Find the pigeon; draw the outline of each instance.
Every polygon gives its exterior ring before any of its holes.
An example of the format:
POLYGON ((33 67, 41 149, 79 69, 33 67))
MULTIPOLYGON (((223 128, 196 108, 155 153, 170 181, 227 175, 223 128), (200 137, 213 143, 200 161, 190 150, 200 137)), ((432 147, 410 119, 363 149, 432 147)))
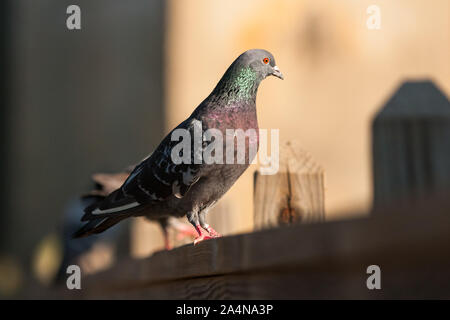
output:
POLYGON ((170 132, 152 153, 137 165, 122 185, 102 200, 85 208, 85 213, 81 220, 88 222, 74 234, 75 238, 83 237, 102 232, 123 220, 130 217, 145 216, 151 219, 186 216, 188 220, 194 227, 198 235, 193 244, 221 236, 206 221, 206 214, 223 195, 227 192, 253 161, 259 146, 259 132, 256 108, 256 95, 261 81, 269 76, 284 78, 271 53, 261 49, 252 49, 241 54, 229 67, 211 93, 193 112, 190 116, 170 132), (180 139, 176 139, 180 132, 186 133, 192 139, 189 143, 190 148, 180 148, 180 139), (235 138, 237 132, 251 133, 245 139, 244 148, 239 148, 238 142, 235 138), (227 145, 226 153, 216 148, 220 141, 218 133, 222 135, 227 145), (214 162, 209 161, 211 157, 201 158, 206 150, 210 150, 210 155, 214 154, 214 162), (231 141, 232 147, 228 153, 228 145, 231 141), (200 141, 195 137, 201 135, 200 141), (215 146, 211 152, 211 145, 215 146))
MULTIPOLYGON (((102 200, 115 190, 121 187, 121 186, 129 176, 135 166, 129 166, 124 170, 117 173, 96 173, 92 175, 92 179, 96 186, 96 188, 87 193, 82 196, 82 200, 87 200, 94 199, 97 201, 102 200)), ((162 230, 164 239, 165 249, 169 251, 172 247, 169 237, 169 227, 176 231, 176 239, 181 240, 187 237, 195 237, 195 230, 191 227, 172 217, 153 218, 152 216, 145 216, 148 220, 158 222, 162 230)))

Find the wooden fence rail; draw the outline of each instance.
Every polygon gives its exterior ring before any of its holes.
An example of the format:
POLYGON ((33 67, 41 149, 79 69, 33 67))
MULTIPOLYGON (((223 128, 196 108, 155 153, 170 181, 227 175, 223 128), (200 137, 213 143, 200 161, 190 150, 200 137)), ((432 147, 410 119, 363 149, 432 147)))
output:
POLYGON ((188 245, 169 251, 159 252, 146 259, 123 261, 110 270, 82 279, 82 290, 69 291, 63 289, 65 298, 109 298, 182 299, 218 299, 341 298, 450 298, 450 209, 448 197, 432 198, 421 206, 382 209, 383 214, 361 219, 284 227, 206 241, 196 246, 188 245), (382 290, 369 290, 366 286, 367 275, 366 270, 369 265, 377 265, 381 267, 382 290))
POLYGON ((342 221, 302 224, 298 223, 323 221, 324 208, 323 171, 308 155, 292 145, 286 146, 281 159, 281 171, 277 176, 265 177, 257 173, 255 177, 255 221, 257 232, 205 241, 196 246, 186 245, 170 251, 159 252, 146 259, 122 261, 110 270, 82 279, 82 290, 71 291, 64 289, 56 293, 58 297, 77 298, 209 299, 216 298, 234 299, 367 298, 450 298, 450 120, 450 104, 447 98, 429 82, 403 85, 377 116, 373 126, 373 150, 375 197, 375 209, 369 217, 342 221), (381 290, 369 290, 366 284, 368 276, 366 270, 372 264, 381 268, 381 290))

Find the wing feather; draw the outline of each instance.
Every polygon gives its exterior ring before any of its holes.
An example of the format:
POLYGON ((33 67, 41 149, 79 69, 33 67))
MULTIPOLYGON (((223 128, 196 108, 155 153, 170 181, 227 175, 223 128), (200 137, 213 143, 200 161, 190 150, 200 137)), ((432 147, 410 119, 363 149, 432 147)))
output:
MULTIPOLYGON (((184 197, 189 190, 201 177, 204 172, 204 164, 194 164, 195 152, 191 152, 191 159, 190 163, 183 163, 177 164, 173 162, 171 156, 173 149, 180 141, 172 141, 171 136, 172 132, 168 134, 154 152, 135 167, 121 187, 111 194, 98 204, 87 208, 84 220, 94 217, 96 218, 113 214, 121 214, 135 210, 142 204, 149 204, 164 200, 171 196, 179 198, 184 197)), ((191 140, 191 150, 194 150, 194 130, 198 129, 199 121, 195 119, 188 119, 179 125, 176 129, 184 129, 188 130, 191 140)))

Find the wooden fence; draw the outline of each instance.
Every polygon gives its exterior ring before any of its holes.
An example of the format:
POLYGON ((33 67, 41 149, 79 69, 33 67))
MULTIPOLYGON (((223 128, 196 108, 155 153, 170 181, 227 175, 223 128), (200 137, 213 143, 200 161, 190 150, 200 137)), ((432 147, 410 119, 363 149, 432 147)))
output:
MULTIPOLYGON (((82 290, 61 289, 64 297, 71 298, 221 299, 374 298, 450 298, 450 102, 431 82, 405 82, 375 118, 373 128, 373 152, 375 203, 373 212, 365 218, 352 219, 323 223, 324 209, 323 169, 295 144, 286 145, 281 152, 289 157, 283 160, 280 172, 272 177, 255 173, 255 232, 206 241, 196 246, 186 245, 170 251, 157 252, 149 258, 121 261, 111 269, 82 279, 82 290), (381 290, 369 290, 366 284, 368 276, 367 269, 372 264, 381 268, 381 290)), ((53 293, 61 297, 60 291, 53 293)))

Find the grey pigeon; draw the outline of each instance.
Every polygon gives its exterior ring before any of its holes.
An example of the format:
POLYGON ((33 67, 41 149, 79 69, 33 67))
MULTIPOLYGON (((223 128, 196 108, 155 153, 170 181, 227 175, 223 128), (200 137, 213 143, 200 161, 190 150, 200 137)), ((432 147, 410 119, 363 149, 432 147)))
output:
POLYGON ((199 235, 193 243, 220 236, 206 221, 205 216, 208 211, 230 188, 248 167, 256 154, 249 151, 258 149, 259 139, 256 106, 256 93, 262 80, 271 75, 283 79, 283 76, 276 64, 273 55, 266 50, 254 49, 243 53, 232 63, 212 92, 194 111, 190 116, 165 137, 153 153, 136 166, 122 186, 110 194, 105 199, 87 207, 82 220, 88 223, 75 233, 73 237, 81 237, 102 232, 128 217, 145 216, 151 219, 186 216, 199 235), (244 162, 239 160, 241 150, 235 149, 231 164, 228 158, 228 152, 223 151, 223 162, 210 163, 198 156, 199 151, 207 149, 215 140, 207 141, 203 135, 212 129, 221 133, 227 142, 231 140, 234 146, 237 141, 227 133, 230 129, 256 133, 245 139, 244 162), (193 136, 192 151, 187 156, 188 161, 174 161, 173 156, 174 152, 185 159, 185 150, 178 152, 180 141, 174 140, 172 134, 181 129, 193 136), (200 130, 203 137, 200 148, 195 138, 200 130))

